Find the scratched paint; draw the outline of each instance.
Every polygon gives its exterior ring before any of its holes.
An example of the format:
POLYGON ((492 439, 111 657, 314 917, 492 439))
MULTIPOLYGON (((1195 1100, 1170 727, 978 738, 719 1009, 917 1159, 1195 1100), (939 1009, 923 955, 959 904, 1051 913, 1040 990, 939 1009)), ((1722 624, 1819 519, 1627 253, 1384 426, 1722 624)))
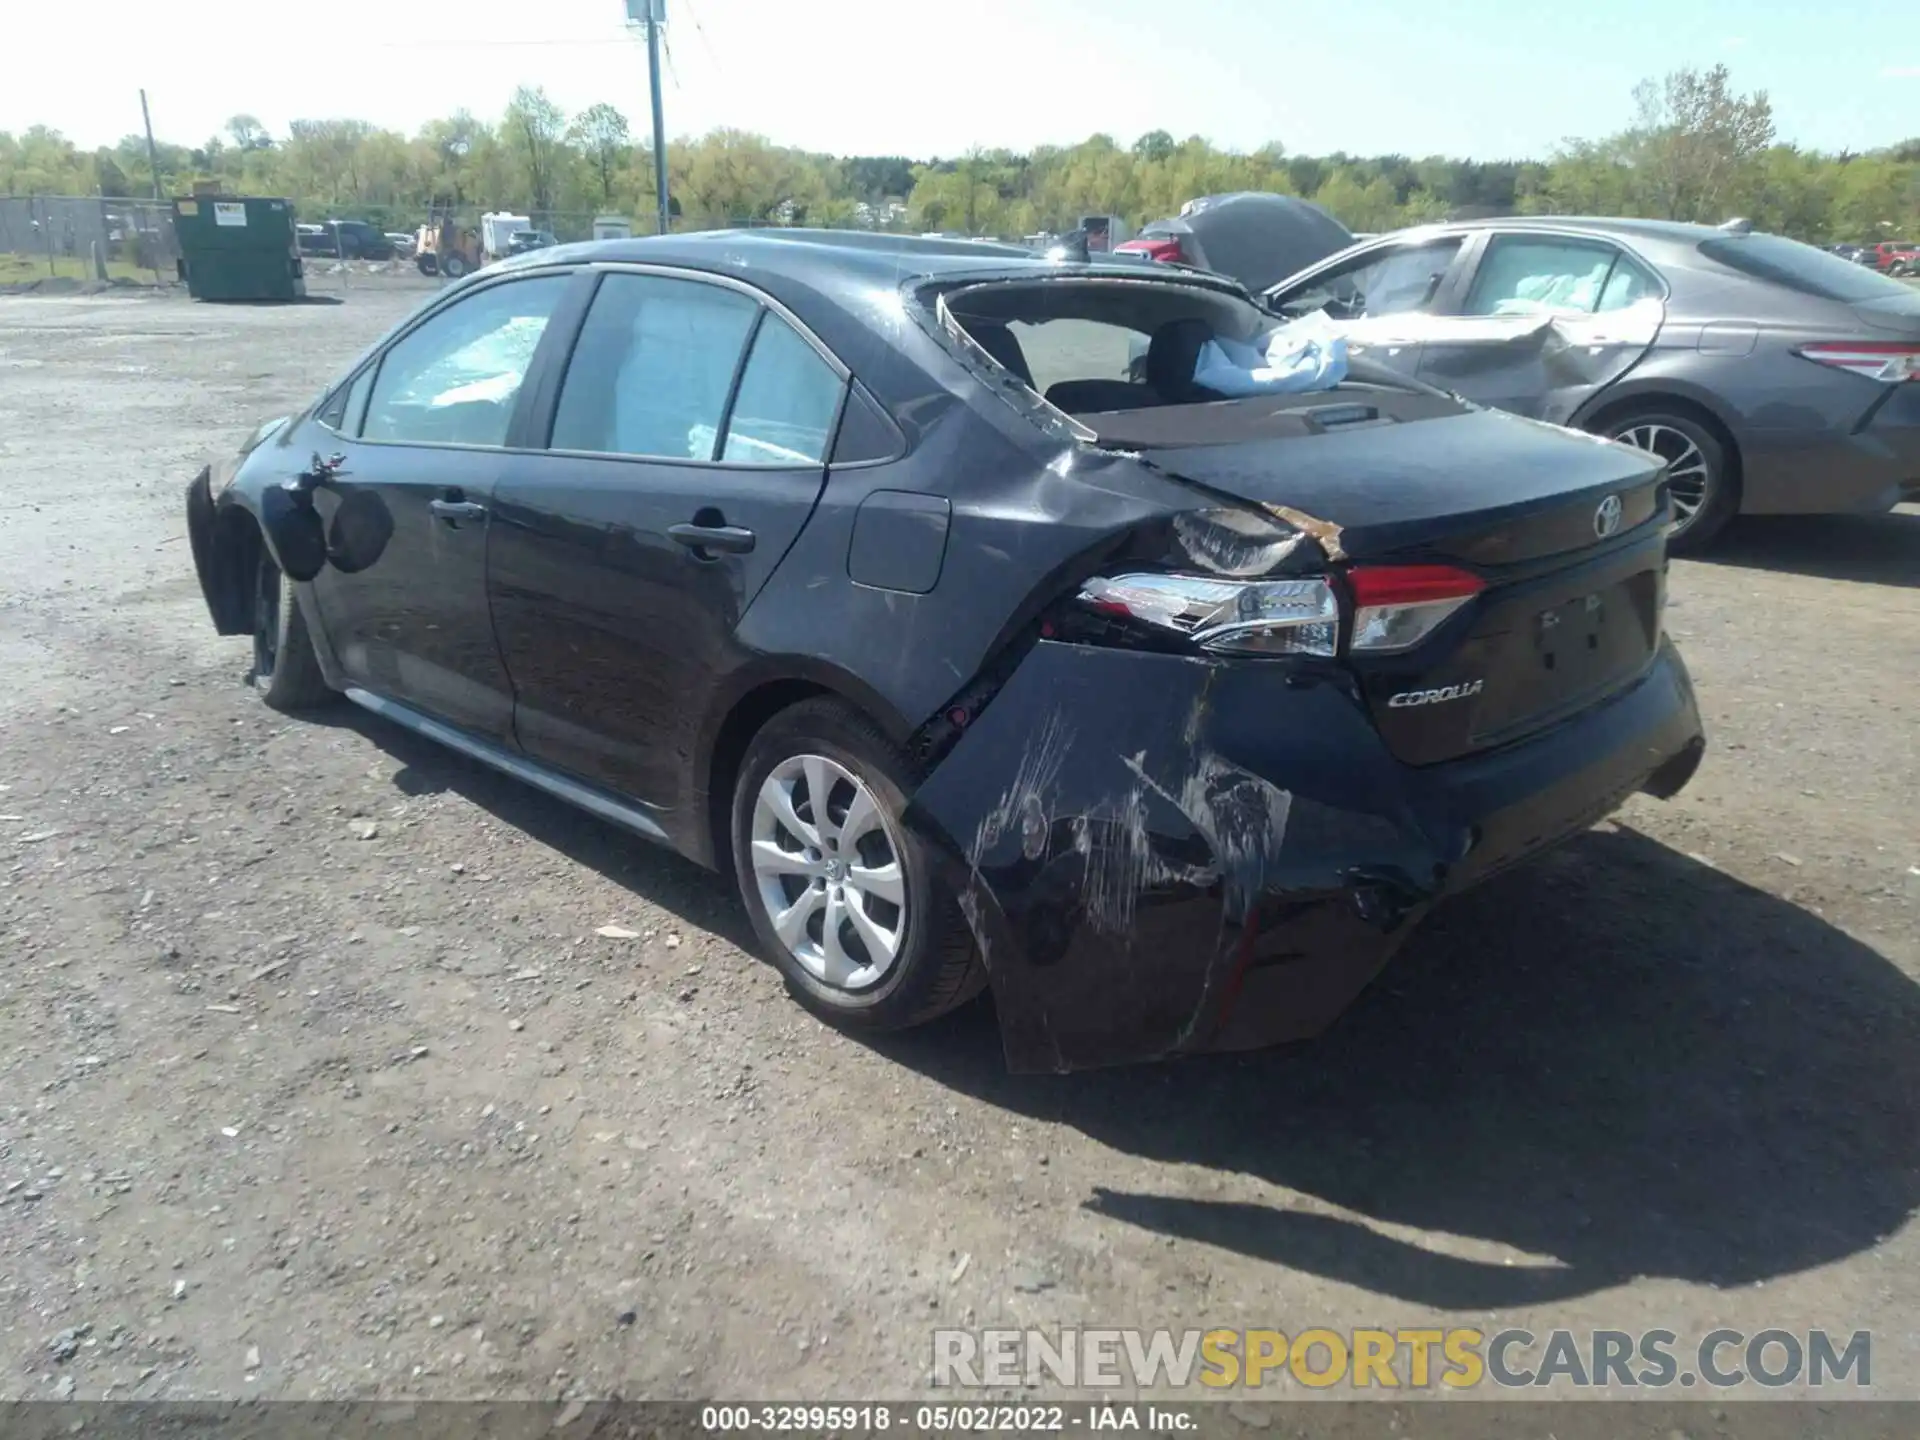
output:
POLYGON ((1263 889, 1269 868, 1277 863, 1285 842, 1293 799, 1292 794, 1208 751, 1194 755, 1192 769, 1172 788, 1147 775, 1144 751, 1122 760, 1146 787, 1177 808, 1196 828, 1212 850, 1219 872, 1229 883, 1228 909, 1238 921, 1249 919, 1263 889))
POLYGON ((1051 713, 1024 750, 1012 780, 998 802, 981 817, 968 857, 977 878, 982 857, 1005 835, 1011 832, 1031 803, 1046 814, 1073 734, 1062 713, 1056 710, 1051 713))

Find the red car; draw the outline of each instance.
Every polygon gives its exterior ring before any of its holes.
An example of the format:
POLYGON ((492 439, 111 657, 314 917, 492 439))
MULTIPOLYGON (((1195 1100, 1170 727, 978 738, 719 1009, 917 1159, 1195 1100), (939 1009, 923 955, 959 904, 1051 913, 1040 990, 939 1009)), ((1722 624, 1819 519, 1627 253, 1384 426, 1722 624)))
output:
POLYGON ((1898 240, 1881 242, 1873 247, 1874 267, 1884 273, 1892 270, 1896 264, 1920 258, 1920 246, 1913 242, 1898 240))

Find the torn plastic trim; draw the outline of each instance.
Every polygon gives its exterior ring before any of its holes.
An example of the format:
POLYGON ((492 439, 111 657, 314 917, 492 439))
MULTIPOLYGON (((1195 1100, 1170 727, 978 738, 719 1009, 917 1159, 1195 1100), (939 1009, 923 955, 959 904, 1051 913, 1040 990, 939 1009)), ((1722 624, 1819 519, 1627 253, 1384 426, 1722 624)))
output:
POLYGON ((1292 507, 1280 505, 1267 505, 1263 507, 1277 519, 1299 531, 1311 536, 1317 541, 1329 562, 1340 563, 1348 558, 1342 546, 1343 527, 1333 522, 1320 519, 1292 507))

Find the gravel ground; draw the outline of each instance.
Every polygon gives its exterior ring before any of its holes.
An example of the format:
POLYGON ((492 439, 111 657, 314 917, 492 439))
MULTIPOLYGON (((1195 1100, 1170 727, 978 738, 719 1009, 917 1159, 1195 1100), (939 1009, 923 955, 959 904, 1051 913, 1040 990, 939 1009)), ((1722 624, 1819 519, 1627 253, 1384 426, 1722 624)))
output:
POLYGON ((1670 805, 1639 799, 1594 832, 1446 907, 1332 1034, 1288 1051, 1063 1078, 1006 1076, 985 1003, 920 1033, 865 1045, 815 1024, 743 950, 745 920, 716 880, 358 712, 298 724, 264 710, 242 684, 246 645, 211 635, 183 535, 181 491, 201 457, 312 390, 419 298, 424 286, 348 284, 342 304, 214 309, 171 297, 0 298, 0 1176, 0 1397, 839 1396, 924 1392, 935 1325, 1357 1326, 1871 1329, 1876 1393, 1920 1397, 1920 1122, 1920 759, 1920 514, 1742 525, 1714 562, 1676 564, 1671 622, 1695 671, 1714 746, 1693 789, 1670 805))

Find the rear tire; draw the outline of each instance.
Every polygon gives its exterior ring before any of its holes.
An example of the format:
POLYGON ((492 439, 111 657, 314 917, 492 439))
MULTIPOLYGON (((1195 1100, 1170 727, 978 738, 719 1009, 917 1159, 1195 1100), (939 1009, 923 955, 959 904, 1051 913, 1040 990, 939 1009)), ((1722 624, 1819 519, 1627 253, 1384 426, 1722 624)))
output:
POLYGON ((292 587, 262 543, 258 549, 254 594, 253 666, 248 680, 269 707, 285 712, 314 709, 338 698, 324 678, 306 622, 292 587))
POLYGON ((450 279, 460 279, 467 273, 469 268, 465 257, 456 252, 449 254, 443 258, 440 264, 441 271, 450 279))
POLYGON ((901 822, 915 774, 905 755, 862 715, 837 699, 819 698, 798 703, 772 718, 751 741, 738 771, 732 808, 732 857, 739 889, 761 946, 800 1003, 834 1024, 876 1031, 903 1028, 933 1019, 973 998, 986 983, 972 937, 955 897, 937 875, 931 853, 901 822))
POLYGON ((1669 547, 1675 554, 1699 553, 1711 544, 1739 509, 1738 487, 1726 447, 1714 433, 1691 416, 1656 406, 1611 417, 1598 429, 1608 437, 1643 449, 1667 462, 1676 523, 1669 547))

